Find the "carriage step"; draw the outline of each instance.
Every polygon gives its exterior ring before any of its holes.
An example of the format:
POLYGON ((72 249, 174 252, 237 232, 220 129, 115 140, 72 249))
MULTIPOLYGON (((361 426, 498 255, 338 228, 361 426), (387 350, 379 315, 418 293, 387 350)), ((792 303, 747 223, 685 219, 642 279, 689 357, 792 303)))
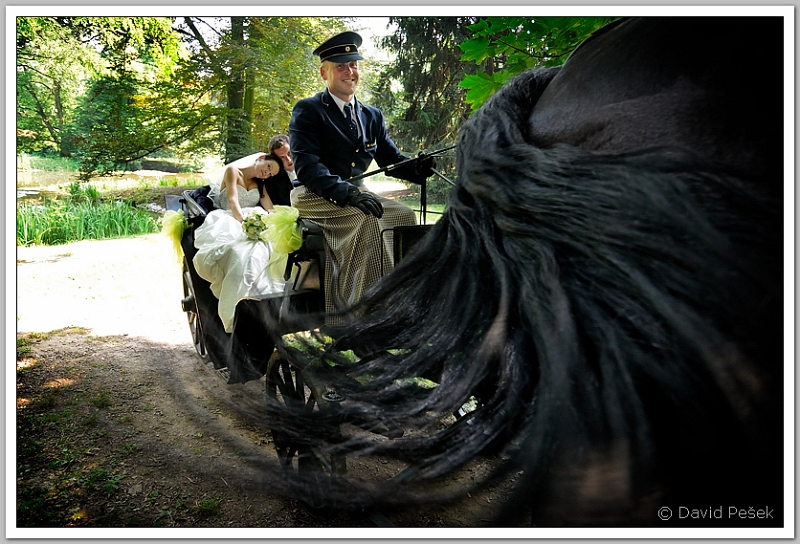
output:
POLYGON ((230 370, 226 367, 223 367, 215 369, 216 371, 226 382, 227 383, 230 377, 230 370))

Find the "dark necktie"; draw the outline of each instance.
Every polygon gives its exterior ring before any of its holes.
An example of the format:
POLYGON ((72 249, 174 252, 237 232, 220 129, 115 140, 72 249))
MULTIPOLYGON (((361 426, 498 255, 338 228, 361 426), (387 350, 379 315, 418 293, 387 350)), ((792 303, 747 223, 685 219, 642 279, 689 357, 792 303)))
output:
POLYGON ((352 136, 357 139, 358 134, 358 130, 353 117, 352 112, 352 108, 348 103, 344 107, 345 117, 352 136))

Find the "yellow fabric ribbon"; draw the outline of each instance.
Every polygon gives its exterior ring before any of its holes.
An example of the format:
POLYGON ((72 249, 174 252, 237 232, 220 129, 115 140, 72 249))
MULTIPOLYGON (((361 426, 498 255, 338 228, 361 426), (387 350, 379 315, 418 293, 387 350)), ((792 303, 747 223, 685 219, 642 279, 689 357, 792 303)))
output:
POLYGON ((176 257, 177 262, 181 264, 183 257, 183 250, 181 244, 182 236, 185 229, 188 225, 184 215, 183 211, 167 210, 161 219, 161 234, 166 236, 172 241, 176 257))
POLYGON ((299 211, 291 206, 276 205, 269 214, 254 212, 245 217, 242 224, 242 228, 249 239, 260 240, 271 245, 272 250, 267 267, 268 273, 273 277, 282 279, 288 258, 288 254, 300 248, 302 244, 302 237, 300 228, 297 222, 299 211))
POLYGON ((288 258, 288 254, 295 251, 301 247, 303 242, 300 227, 297 223, 299 215, 298 209, 288 206, 276 205, 273 210, 267 217, 268 228, 264 234, 266 238, 272 245, 272 253, 267 268, 268 272, 274 277, 282 279, 288 258))

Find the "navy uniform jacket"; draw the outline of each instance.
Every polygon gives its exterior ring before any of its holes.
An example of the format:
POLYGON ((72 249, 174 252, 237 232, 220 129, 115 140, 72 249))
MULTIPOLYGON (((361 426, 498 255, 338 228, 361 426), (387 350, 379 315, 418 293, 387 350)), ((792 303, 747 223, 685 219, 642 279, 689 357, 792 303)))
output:
POLYGON ((363 132, 360 139, 351 137, 344 115, 326 89, 310 98, 302 99, 294 106, 289 128, 290 144, 298 179, 308 190, 343 207, 350 184, 342 180, 364 173, 373 159, 382 167, 399 162, 405 159, 387 133, 382 113, 379 109, 355 101, 363 132))

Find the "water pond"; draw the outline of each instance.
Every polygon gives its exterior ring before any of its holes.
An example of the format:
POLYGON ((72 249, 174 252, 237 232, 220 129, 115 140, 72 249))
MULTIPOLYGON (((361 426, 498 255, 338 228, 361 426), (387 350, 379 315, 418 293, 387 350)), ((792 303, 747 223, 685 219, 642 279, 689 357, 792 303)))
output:
MULTIPOLYGON (((93 178, 89 183, 99 191, 114 189, 124 189, 142 187, 201 185, 205 183, 202 173, 171 173, 153 170, 139 170, 134 172, 124 172, 111 176, 93 178)), ((46 195, 62 195, 68 193, 67 188, 79 179, 77 172, 64 171, 58 172, 39 170, 25 170, 17 169, 17 198, 21 199, 46 195)))

